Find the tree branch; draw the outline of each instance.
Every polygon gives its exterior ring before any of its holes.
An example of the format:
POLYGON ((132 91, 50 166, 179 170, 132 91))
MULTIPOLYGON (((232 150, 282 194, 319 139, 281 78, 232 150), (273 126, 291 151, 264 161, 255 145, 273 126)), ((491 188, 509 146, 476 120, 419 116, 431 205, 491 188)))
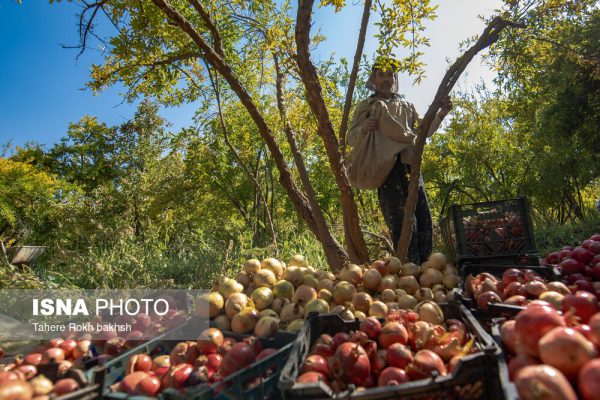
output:
POLYGON ((307 170, 296 140, 295 134, 289 121, 287 115, 284 97, 284 76, 281 70, 277 55, 273 51, 272 56, 274 61, 276 73, 276 86, 277 104, 282 121, 284 125, 284 130, 297 168, 310 205, 313 212, 319 233, 320 239, 326 249, 325 253, 328 259, 330 259, 330 265, 343 265, 348 260, 348 256, 341 246, 331 234, 324 217, 322 210, 317 201, 317 197, 309 178, 307 170))
POLYGON ((345 102, 339 132, 340 148, 342 155, 345 155, 346 145, 346 135, 350 111, 357 77, 364 46, 365 40, 372 4, 372 0, 365 0, 359 36, 353 62, 353 65, 347 90, 345 102))
POLYGON ((265 208, 265 211, 271 232, 273 246, 277 246, 276 234, 268 205, 259 182, 246 165, 244 161, 239 154, 239 153, 232 144, 230 140, 227 127, 225 122, 221 103, 220 90, 216 81, 213 77, 209 68, 207 68, 209 78, 215 94, 217 103, 218 113, 225 141, 230 150, 244 171, 250 178, 253 182, 260 200, 265 208))
POLYGON ((154 4, 184 32, 190 37, 202 52, 206 61, 225 79, 231 88, 236 94, 256 125, 263 139, 269 148, 280 174, 280 182, 286 191, 299 215, 307 224, 310 230, 318 237, 318 230, 310 207, 305 196, 296 185, 287 166, 285 159, 268 125, 249 94, 231 68, 223 59, 201 36, 190 23, 165 0, 152 0, 154 4))
POLYGON ((474 45, 469 48, 463 55, 459 57, 446 73, 431 104, 418 128, 418 134, 414 149, 411 167, 411 171, 408 194, 406 202, 401 234, 397 249, 397 257, 405 263, 412 234, 412 229, 416 206, 423 151, 430 127, 441 106, 441 99, 449 94, 464 70, 478 52, 488 47, 497 41, 501 32, 507 27, 522 27, 524 25, 504 20, 498 16, 490 22, 474 45))
POLYGON ((345 168, 342 161, 342 156, 324 99, 317 72, 310 59, 309 47, 310 43, 310 32, 312 8, 314 0, 299 0, 295 32, 297 51, 296 58, 303 84, 304 84, 309 105, 317 120, 319 134, 323 140, 331 168, 337 185, 340 191, 345 235, 349 256, 352 261, 361 264, 369 261, 369 257, 367 247, 360 227, 357 208, 351 188, 347 178, 345 168))
POLYGON ((224 53, 223 44, 222 38, 216 26, 210 17, 208 13, 200 3, 196 0, 189 0, 190 3, 196 10, 200 15, 209 30, 210 31, 214 41, 214 48, 216 52, 219 56, 224 57, 224 53))

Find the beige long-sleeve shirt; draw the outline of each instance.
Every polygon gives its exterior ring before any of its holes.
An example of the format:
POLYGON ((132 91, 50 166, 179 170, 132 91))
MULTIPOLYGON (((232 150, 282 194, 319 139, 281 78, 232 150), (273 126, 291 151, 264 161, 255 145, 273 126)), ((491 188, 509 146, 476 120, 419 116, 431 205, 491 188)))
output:
MULTIPOLYGON (((404 134, 411 133, 416 135, 416 126, 422 121, 413 104, 402 100, 398 96, 394 96, 386 102, 390 114, 398 123, 402 130, 404 128, 404 134)), ((359 140, 360 136, 365 134, 362 128, 365 121, 372 116, 372 106, 374 102, 382 99, 372 96, 360 102, 356 107, 353 118, 348 131, 347 140, 348 146, 353 147, 359 140)), ((403 163, 407 164, 411 164, 414 148, 414 144, 398 143, 398 152, 403 163)), ((433 123, 428 136, 429 138, 437 128, 437 124, 433 123)))

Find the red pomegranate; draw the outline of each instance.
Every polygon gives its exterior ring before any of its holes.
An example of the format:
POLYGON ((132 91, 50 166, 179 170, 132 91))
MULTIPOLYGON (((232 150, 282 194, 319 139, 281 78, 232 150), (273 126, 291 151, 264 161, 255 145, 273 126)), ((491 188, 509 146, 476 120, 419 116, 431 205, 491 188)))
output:
POLYGON ((554 367, 563 373, 568 379, 572 379, 576 378, 578 371, 584 364, 597 356, 597 353, 592 343, 586 339, 583 335, 571 328, 563 327, 556 327, 544 335, 539 342, 539 354, 542 362, 554 367))
POLYGON ((425 349, 417 352, 414 357, 412 363, 407 366, 406 370, 411 380, 423 379, 432 376, 432 373, 436 372, 440 375, 446 375, 447 371, 443 361, 436 353, 430 350, 425 349))
POLYGON ((369 376, 371 371, 370 362, 366 352, 358 343, 347 342, 339 345, 333 358, 331 367, 334 377, 346 383, 352 383, 358 386, 362 386, 369 376))
POLYGON ((404 383, 410 380, 407 374, 403 369, 395 367, 386 367, 381 373, 378 378, 377 385, 378 386, 396 385, 404 383))
POLYGON ((515 377, 515 383, 520 398, 524 400, 530 399, 559 400, 577 400, 576 394, 568 381, 562 373, 553 367, 546 365, 525 366, 515 377))
POLYGON ((395 367, 405 369, 407 365, 413 361, 413 355, 410 349, 405 345, 399 343, 395 343, 388 347, 387 352, 387 365, 391 367, 395 367))
POLYGON ((252 348, 247 343, 237 343, 232 348, 224 357, 221 364, 221 373, 224 378, 241 369, 242 369, 256 361, 256 356, 252 348))
POLYGON ((579 393, 583 400, 596 400, 600 398, 600 358, 597 358, 586 363, 579 372, 578 377, 578 383, 579 393))
POLYGON ((535 357, 539 355, 538 343, 542 336, 557 326, 567 326, 562 316, 560 316, 554 308, 543 305, 531 305, 517 315, 515 325, 516 338, 520 348, 525 354, 535 357))
POLYGON ((383 327, 380 334, 379 339, 379 344, 381 348, 386 349, 394 343, 406 344, 408 340, 408 333, 405 327, 399 322, 387 322, 383 327))

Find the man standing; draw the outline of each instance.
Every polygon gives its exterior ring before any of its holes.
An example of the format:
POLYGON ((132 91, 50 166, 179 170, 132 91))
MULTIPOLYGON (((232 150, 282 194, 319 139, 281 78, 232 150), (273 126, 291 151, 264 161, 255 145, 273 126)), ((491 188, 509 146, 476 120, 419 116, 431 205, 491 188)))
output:
MULTIPOLYGON (((375 93, 357 105, 347 136, 348 144, 352 148, 349 159, 352 160, 352 153, 360 148, 366 135, 384 135, 388 137, 385 148, 379 148, 380 154, 391 154, 393 158, 383 169, 376 169, 382 183, 377 189, 379 204, 390 232, 395 251, 399 241, 408 191, 410 169, 416 136, 416 128, 421 120, 413 104, 401 100, 398 94, 398 77, 394 62, 388 62, 389 66, 375 63, 366 86, 375 93)), ((413 223, 412 236, 408 252, 408 260, 418 265, 427 260, 432 250, 432 219, 422 178, 420 178, 418 197, 413 223)), ((443 119, 452 108, 451 98, 447 97, 442 100, 442 106, 435 118, 428 133, 429 137, 437 130, 443 119)), ((372 162, 378 162, 375 156, 372 162)))

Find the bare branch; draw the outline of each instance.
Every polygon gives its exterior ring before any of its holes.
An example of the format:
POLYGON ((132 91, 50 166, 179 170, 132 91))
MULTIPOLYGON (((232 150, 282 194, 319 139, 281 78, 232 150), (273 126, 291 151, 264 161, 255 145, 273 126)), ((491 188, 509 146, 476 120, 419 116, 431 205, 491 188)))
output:
POLYGON ((353 64, 346 95, 342 118, 339 130, 340 148, 342 155, 345 155, 346 145, 346 134, 351 106, 357 77, 364 46, 365 40, 372 4, 372 0, 365 0, 358 41, 354 57, 353 64))
POLYGON ((292 177, 283 155, 268 125, 249 94, 231 68, 215 50, 207 43, 186 18, 178 12, 165 0, 152 0, 155 5, 164 12, 166 16, 191 38, 202 52, 206 61, 226 80, 230 87, 234 91, 256 125, 262 137, 269 149, 280 173, 280 182, 289 196, 297 212, 318 239, 318 230, 310 207, 305 196, 296 185, 292 177))
POLYGON ((501 32, 507 27, 522 27, 524 25, 504 20, 500 17, 495 17, 484 30, 482 34, 474 45, 469 48, 463 55, 459 57, 446 73, 439 87, 432 103, 426 113, 418 129, 418 134, 413 153, 408 194, 406 202, 401 234, 397 249, 397 257, 405 263, 412 234, 412 225, 416 206, 422 157, 427 135, 441 105, 442 98, 448 95, 458 80, 463 71, 478 52, 488 47, 497 41, 501 32))
POLYGON ((219 118, 223 131, 225 142, 244 171, 251 179, 256 189, 261 202, 263 203, 270 228, 272 237, 272 243, 276 248, 277 244, 276 234, 270 211, 265 197, 260 184, 254 174, 249 169, 237 150, 230 141, 228 130, 224 118, 221 102, 220 90, 215 78, 213 78, 210 68, 207 66, 208 75, 216 97, 219 118))
POLYGON ((321 240, 325 246, 344 260, 340 263, 344 263, 348 258, 347 254, 331 234, 324 217, 322 210, 317 201, 317 197, 309 178, 305 164, 297 144, 296 136, 288 119, 286 109, 284 97, 284 76, 281 69, 277 55, 273 51, 272 56, 274 61, 276 73, 276 90, 277 104, 282 121, 284 125, 284 130, 297 168, 310 205, 313 212, 321 240))

